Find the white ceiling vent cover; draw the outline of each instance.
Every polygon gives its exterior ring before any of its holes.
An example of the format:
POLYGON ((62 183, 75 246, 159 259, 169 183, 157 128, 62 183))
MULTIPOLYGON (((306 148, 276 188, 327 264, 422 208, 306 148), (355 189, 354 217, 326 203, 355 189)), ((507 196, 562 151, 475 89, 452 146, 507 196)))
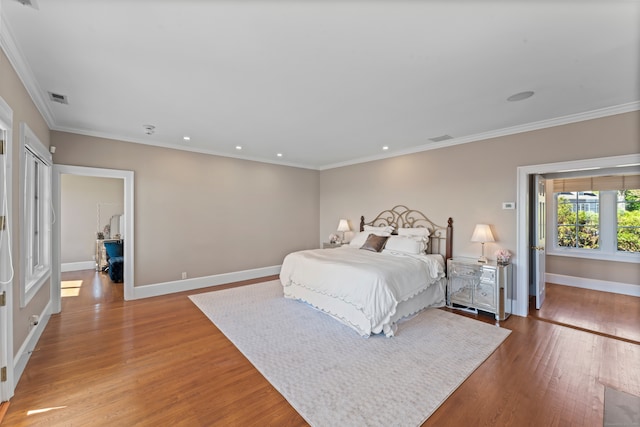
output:
POLYGON ((435 142, 439 142, 447 140, 454 138, 453 137, 449 135, 441 135, 441 136, 430 138, 429 139, 430 141, 435 142))
POLYGON ((68 104, 68 100, 66 96, 66 95, 59 94, 51 92, 48 92, 49 98, 51 101, 67 105, 68 104))
POLYGON ((19 3, 25 6, 31 7, 37 10, 39 10, 38 3, 37 5, 37 0, 15 0, 19 3))

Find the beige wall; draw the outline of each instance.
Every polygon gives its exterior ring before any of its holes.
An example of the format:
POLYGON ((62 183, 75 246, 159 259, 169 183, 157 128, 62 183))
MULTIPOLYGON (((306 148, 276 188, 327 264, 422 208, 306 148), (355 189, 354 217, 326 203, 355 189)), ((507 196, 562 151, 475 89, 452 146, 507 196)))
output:
POLYGON ((123 213, 124 199, 124 179, 108 178, 73 175, 62 175, 60 184, 61 192, 60 214, 61 238, 61 262, 66 263, 92 261, 95 254, 96 231, 103 231, 104 226, 108 224, 112 215, 123 213))
POLYGON ((636 263, 604 261, 562 256, 546 256, 546 272, 556 274, 569 276, 586 278, 608 282, 616 282, 636 285, 640 285, 640 267, 636 263))
POLYGON ((279 265, 286 254, 295 250, 318 247, 319 201, 319 172, 310 170, 214 156, 53 131, 51 135, 52 144, 58 147, 53 161, 57 164, 127 170, 134 171, 135 286, 180 280, 182 272, 187 272, 189 278, 199 277, 279 265))
MULTIPOLYGON (((320 183, 320 231, 322 240, 334 231, 340 218, 348 218, 356 228, 361 214, 369 218, 397 204, 404 204, 413 209, 421 210, 435 222, 445 225, 448 216, 454 219, 454 256, 480 256, 480 246, 469 241, 475 223, 490 223, 497 242, 486 244, 486 252, 491 259, 497 247, 508 249, 516 255, 516 210, 502 210, 502 202, 516 201, 517 167, 533 165, 638 153, 640 148, 640 111, 613 116, 439 149, 388 159, 322 171, 320 183)), ((547 272, 597 278, 634 284, 628 273, 637 270, 637 264, 605 263, 608 274, 596 273, 592 261, 575 259, 557 260, 550 261, 547 272)))
POLYGON ((12 209, 10 221, 11 225, 13 264, 15 272, 13 288, 13 348, 15 353, 26 339, 29 333, 29 316, 42 313, 50 299, 50 283, 46 282, 26 307, 21 308, 19 302, 19 281, 22 276, 20 259, 20 233, 21 229, 20 208, 21 195, 19 191, 20 174, 22 170, 20 163, 20 152, 22 148, 20 134, 20 124, 25 122, 45 146, 49 147, 49 129, 3 51, 0 49, 0 95, 13 110, 12 149, 12 209))

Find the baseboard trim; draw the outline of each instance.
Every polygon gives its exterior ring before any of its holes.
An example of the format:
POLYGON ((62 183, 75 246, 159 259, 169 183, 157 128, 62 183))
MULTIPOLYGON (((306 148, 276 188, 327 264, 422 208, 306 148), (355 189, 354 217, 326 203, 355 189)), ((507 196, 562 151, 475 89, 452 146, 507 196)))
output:
POLYGON ((599 291, 608 292, 632 296, 640 297, 640 286, 636 285, 617 282, 612 282, 586 278, 547 273, 545 275, 545 281, 551 283, 599 291))
POLYGON ((201 277, 140 286, 133 287, 133 299, 140 299, 180 292, 194 290, 208 287, 217 286, 240 281, 275 275, 280 273, 281 265, 267 267, 254 269, 201 277))
POLYGON ((91 270, 96 268, 96 264, 95 261, 85 261, 81 262, 61 263, 61 272, 67 272, 85 270, 91 270))
POLYGON ((51 300, 39 315, 39 322, 29 333, 14 358, 13 377, 14 389, 16 388, 20 378, 25 369, 32 352, 33 352, 51 316, 51 300))

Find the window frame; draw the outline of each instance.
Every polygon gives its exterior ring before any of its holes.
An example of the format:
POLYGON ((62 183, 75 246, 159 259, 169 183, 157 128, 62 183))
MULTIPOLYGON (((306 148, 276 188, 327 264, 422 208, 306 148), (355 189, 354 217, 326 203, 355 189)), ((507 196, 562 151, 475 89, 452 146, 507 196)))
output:
POLYGON ((51 277, 52 267, 52 206, 51 202, 52 192, 52 156, 36 135, 25 123, 21 123, 21 151, 20 155, 21 173, 20 189, 22 198, 21 207, 21 255, 20 306, 25 307, 51 277), (28 162, 33 162, 35 169, 28 166, 28 162), (34 258, 38 260, 35 267, 32 262, 34 258), (33 181, 37 177, 37 183, 33 181), (37 192, 37 202, 35 198, 37 192))
POLYGON ((617 221, 617 190, 599 190, 599 247, 594 249, 589 249, 569 247, 562 247, 558 246, 558 235, 557 231, 558 223, 558 206, 556 194, 561 193, 555 190, 551 194, 551 212, 553 220, 548 222, 548 235, 552 236, 552 243, 547 249, 547 255, 561 256, 621 262, 640 263, 640 253, 634 253, 618 251, 617 246, 617 230, 618 226, 617 221))

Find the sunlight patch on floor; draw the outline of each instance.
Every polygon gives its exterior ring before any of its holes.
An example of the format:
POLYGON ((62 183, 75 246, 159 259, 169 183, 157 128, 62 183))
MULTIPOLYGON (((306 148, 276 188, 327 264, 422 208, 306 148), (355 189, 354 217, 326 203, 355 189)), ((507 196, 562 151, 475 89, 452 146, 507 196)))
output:
POLYGON ((72 280, 68 281, 61 281, 61 297, 75 297, 79 296, 80 290, 83 283, 83 280, 72 280))
POLYGON ((33 415, 47 412, 58 409, 63 409, 67 407, 68 406, 61 406, 57 407, 44 408, 40 409, 32 410, 27 411, 27 415, 33 415))

